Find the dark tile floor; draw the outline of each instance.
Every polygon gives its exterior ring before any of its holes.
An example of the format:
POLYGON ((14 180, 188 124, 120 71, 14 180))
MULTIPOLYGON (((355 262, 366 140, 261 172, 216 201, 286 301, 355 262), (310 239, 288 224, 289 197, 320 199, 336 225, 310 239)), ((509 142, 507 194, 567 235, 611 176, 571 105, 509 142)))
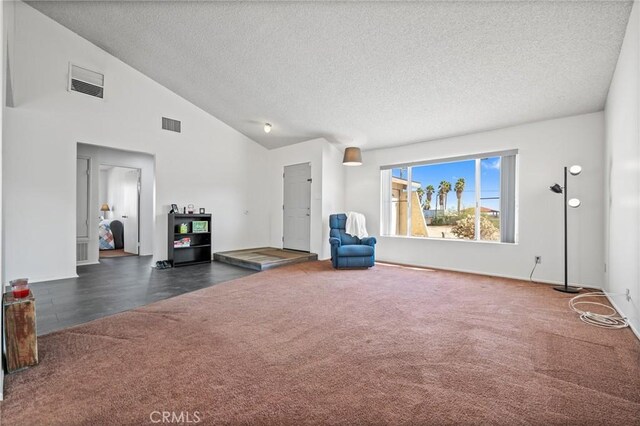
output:
POLYGON ((100 259, 100 264, 78 267, 78 278, 67 279, 36 283, 30 285, 36 300, 37 324, 37 333, 41 335, 161 300, 255 273, 254 271, 218 262, 163 270, 153 269, 151 255, 100 259))

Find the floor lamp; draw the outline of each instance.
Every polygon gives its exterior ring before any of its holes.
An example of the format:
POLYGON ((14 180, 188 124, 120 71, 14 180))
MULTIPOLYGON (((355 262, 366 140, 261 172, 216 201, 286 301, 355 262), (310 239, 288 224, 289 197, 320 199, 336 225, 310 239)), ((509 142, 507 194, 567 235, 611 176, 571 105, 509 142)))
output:
POLYGON ((568 243, 567 220, 567 208, 569 207, 576 208, 580 206, 581 202, 578 198, 567 199, 567 181, 568 173, 574 176, 576 176, 580 174, 582 170, 581 166, 575 165, 568 168, 564 166, 564 186, 561 186, 557 183, 550 187, 550 190, 555 193, 564 194, 564 286, 554 286, 554 291, 555 290, 567 293, 578 293, 581 288, 573 287, 568 285, 568 243))

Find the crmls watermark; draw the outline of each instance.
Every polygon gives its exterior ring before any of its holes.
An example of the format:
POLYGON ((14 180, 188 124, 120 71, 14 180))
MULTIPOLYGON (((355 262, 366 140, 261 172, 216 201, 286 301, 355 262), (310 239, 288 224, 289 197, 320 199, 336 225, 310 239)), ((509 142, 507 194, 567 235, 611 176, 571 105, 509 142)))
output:
POLYGON ((199 424, 202 420, 202 414, 198 411, 189 412, 181 411, 178 412, 174 411, 152 411, 149 416, 151 423, 172 424, 199 424))

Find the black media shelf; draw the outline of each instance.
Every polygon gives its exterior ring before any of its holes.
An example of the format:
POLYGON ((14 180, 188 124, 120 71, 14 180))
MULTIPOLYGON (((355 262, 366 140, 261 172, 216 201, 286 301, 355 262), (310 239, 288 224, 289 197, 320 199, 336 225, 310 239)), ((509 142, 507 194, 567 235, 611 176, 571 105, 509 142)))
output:
POLYGON ((168 214, 168 259, 172 266, 177 267, 211 262, 211 257, 212 237, 211 232, 212 226, 210 214, 168 214), (193 221, 206 221, 209 232, 192 232, 193 221), (182 247, 175 247, 173 243, 183 238, 190 238, 190 245, 182 247), (188 232, 184 233, 179 233, 181 224, 186 224, 188 232))

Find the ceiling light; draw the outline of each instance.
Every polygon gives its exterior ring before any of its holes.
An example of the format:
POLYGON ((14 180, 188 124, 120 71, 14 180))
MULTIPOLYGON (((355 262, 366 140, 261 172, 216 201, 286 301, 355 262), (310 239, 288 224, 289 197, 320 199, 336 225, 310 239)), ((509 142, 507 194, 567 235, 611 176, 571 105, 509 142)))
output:
POLYGON ((576 208, 580 206, 581 202, 580 200, 576 198, 573 198, 568 201, 568 203, 569 207, 576 208))
POLYGON ((266 133, 270 133, 272 128, 272 125, 269 123, 265 123, 264 126, 264 132, 266 133))
POLYGON ((575 176, 580 174, 582 170, 581 166, 577 165, 574 165, 569 168, 569 172, 570 174, 575 176))
POLYGON ((343 160, 343 165, 348 166, 358 166, 362 165, 361 150, 357 147, 349 147, 345 149, 343 160))

